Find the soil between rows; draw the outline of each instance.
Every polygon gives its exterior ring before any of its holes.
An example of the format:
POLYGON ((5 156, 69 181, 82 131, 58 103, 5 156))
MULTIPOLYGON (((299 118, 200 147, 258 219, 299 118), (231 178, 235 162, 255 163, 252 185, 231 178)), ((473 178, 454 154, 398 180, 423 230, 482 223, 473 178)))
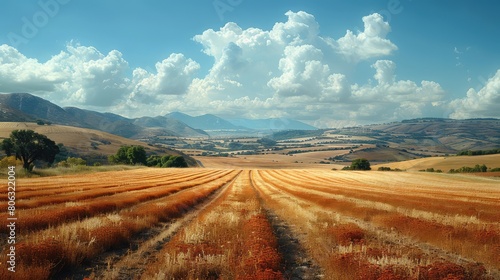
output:
POLYGON ((321 279, 323 275, 320 268, 307 253, 305 249, 301 246, 297 237, 293 235, 291 230, 287 223, 280 219, 273 211, 266 209, 265 211, 267 219, 270 223, 278 242, 278 249, 282 256, 284 269, 283 274, 286 279, 296 280, 303 279, 321 279))
POLYGON ((193 207, 180 218, 174 219, 166 223, 160 223, 153 227, 137 234, 132 238, 127 247, 120 248, 108 251, 89 263, 81 267, 71 271, 65 272, 61 277, 66 280, 97 279, 121 279, 125 280, 134 279, 139 279, 142 274, 148 265, 156 261, 156 254, 160 252, 163 247, 181 228, 189 223, 202 211, 221 196, 236 179, 241 174, 237 174, 232 180, 207 197, 204 201, 193 207))

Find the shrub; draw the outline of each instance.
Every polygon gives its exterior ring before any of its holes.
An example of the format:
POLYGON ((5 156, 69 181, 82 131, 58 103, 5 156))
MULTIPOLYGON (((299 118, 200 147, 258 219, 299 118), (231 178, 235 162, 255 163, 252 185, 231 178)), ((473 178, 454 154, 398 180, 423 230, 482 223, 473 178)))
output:
POLYGON ((8 167, 9 166, 17 166, 22 165, 22 161, 15 158, 17 157, 13 156, 6 156, 0 160, 0 168, 4 169, 8 167))
POLYGON ((367 159, 361 158, 360 159, 356 159, 352 161, 351 165, 343 168, 343 170, 371 170, 370 163, 367 159))
POLYGON ((174 156, 166 155, 161 157, 157 155, 152 155, 147 159, 146 164, 147 166, 154 167, 188 167, 188 166, 185 160, 182 156, 174 156))
POLYGON ((470 173, 483 172, 487 172, 488 170, 487 166, 483 164, 483 165, 476 164, 474 167, 470 167, 464 166, 458 169, 451 169, 450 168, 449 173, 470 173))
POLYGON ((391 171, 391 168, 389 167, 380 167, 379 166, 378 171, 391 171))

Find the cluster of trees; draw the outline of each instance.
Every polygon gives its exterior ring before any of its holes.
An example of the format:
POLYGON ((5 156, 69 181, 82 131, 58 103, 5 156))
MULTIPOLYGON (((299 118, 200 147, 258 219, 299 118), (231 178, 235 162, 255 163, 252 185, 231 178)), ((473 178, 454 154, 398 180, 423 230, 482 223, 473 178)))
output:
POLYGON ((79 166, 83 166, 87 165, 87 163, 84 159, 75 157, 69 157, 65 160, 63 160, 57 163, 57 166, 60 167, 70 167, 79 166))
POLYGON ((108 161, 113 164, 139 165, 138 164, 146 165, 147 161, 147 156, 144 147, 140 146, 123 146, 119 148, 116 154, 108 157, 108 161))
POLYGON ((182 156, 164 155, 165 156, 153 155, 147 157, 144 147, 140 146, 122 146, 115 155, 111 155, 108 159, 110 163, 116 164, 137 165, 143 165, 151 167, 188 167, 187 163, 182 156))
POLYGON ((440 169, 435 169, 431 167, 432 168, 430 168, 419 170, 421 172, 430 172, 440 173, 444 172, 440 169))
POLYGON ((456 154, 459 156, 468 156, 483 155, 496 154, 500 154, 500 149, 492 149, 490 150, 478 150, 474 151, 470 150, 462 151, 456 154))
POLYGON ((185 160, 182 156, 164 155, 166 156, 151 155, 147 160, 147 164, 145 165, 152 167, 179 167, 183 168, 188 167, 188 166, 185 160))
POLYGON ((392 169, 390 167, 386 167, 382 166, 383 167, 379 167, 378 170, 379 171, 404 171, 398 168, 392 169))
POLYGON ((487 172, 488 170, 487 166, 483 164, 483 165, 476 164, 474 167, 468 167, 464 166, 458 169, 451 169, 450 168, 449 173, 470 173, 483 172, 487 172))
MULTIPOLYGON (((473 167, 470 167, 464 166, 460 168, 456 169, 451 169, 447 172, 450 173, 470 173, 491 172, 496 172, 500 171, 500 168, 496 168, 488 169, 488 167, 484 164, 481 165, 477 164, 473 167)), ((439 169, 429 168, 425 169, 423 169, 418 171, 425 172, 431 172, 442 173, 443 171, 439 169)))
POLYGON ((341 170, 371 170, 370 162, 366 159, 362 158, 358 159, 353 160, 350 166, 346 166, 341 170))

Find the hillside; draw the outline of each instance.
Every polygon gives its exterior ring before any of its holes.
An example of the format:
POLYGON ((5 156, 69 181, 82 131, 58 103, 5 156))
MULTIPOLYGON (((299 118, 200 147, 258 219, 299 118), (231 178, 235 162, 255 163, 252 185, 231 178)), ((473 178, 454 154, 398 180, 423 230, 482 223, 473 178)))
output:
POLYGON ((477 164, 481 165, 484 164, 490 168, 495 168, 500 167, 500 154, 493 154, 495 155, 473 156, 461 156, 439 157, 435 157, 423 158, 405 161, 388 163, 373 165, 372 169, 377 171, 378 167, 385 166, 390 167, 393 169, 398 168, 402 170, 415 171, 421 170, 429 168, 439 169, 445 172, 449 171, 451 169, 457 169, 461 167, 466 166, 472 167, 477 164))
POLYGON ((0 121, 32 121, 39 119, 65 125, 82 126, 81 122, 79 120, 62 108, 42 98, 26 93, 13 93, 11 94, 0 94, 0 110, 3 112, 8 112, 10 113, 0 115, 0 121))
POLYGON ((316 130, 316 128, 299 121, 291 119, 283 118, 255 119, 247 119, 243 118, 233 119, 226 119, 210 114, 206 114, 194 117, 180 112, 173 112, 164 116, 166 117, 176 119, 185 123, 192 127, 209 131, 213 134, 222 131, 233 131, 246 132, 250 134, 256 131, 271 131, 294 130, 316 130))
POLYGON ((129 139, 101 131, 77 127, 58 125, 37 125, 36 123, 14 122, 0 122, 0 139, 8 138, 12 130, 31 129, 38 133, 45 135, 50 139, 57 143, 61 143, 73 154, 77 154, 84 158, 88 157, 105 159, 108 155, 115 154, 120 147, 124 145, 138 145, 143 146, 148 154, 160 154, 183 155, 191 166, 197 165, 193 159, 177 151, 150 146, 143 142, 129 139))
POLYGON ((472 149, 477 150, 483 150, 497 148, 500 142, 500 119, 472 119, 460 120, 427 118, 429 119, 420 119, 408 120, 396 123, 366 126, 375 134, 378 133, 380 138, 387 137, 386 141, 396 143, 402 147, 409 148, 422 147, 426 146, 430 148, 444 152, 453 152, 472 149))
POLYGON ((153 130, 149 127, 145 127, 135 124, 135 119, 130 119, 111 113, 103 113, 72 107, 68 107, 62 108, 42 98, 26 93, 14 93, 10 94, 0 94, 0 122, 5 122, 16 121, 20 122, 41 120, 55 124, 72 126, 99 130, 124 137, 135 139, 140 139, 147 135, 159 135, 189 137, 207 137, 205 132, 193 129, 182 122, 177 122, 174 126, 167 123, 162 127, 157 127, 153 130))
POLYGON ((198 129, 209 130, 207 131, 214 130, 236 130, 241 128, 234 125, 226 120, 211 114, 207 114, 199 116, 194 117, 189 115, 178 112, 174 112, 166 115, 164 117, 175 119, 180 121, 194 128, 198 129))
POLYGON ((137 134, 134 138, 138 139, 143 138, 150 138, 144 135, 149 135, 150 137, 159 136, 172 136, 195 137, 209 137, 209 135, 204 131, 200 129, 196 129, 190 126, 183 122, 173 118, 169 118, 161 116, 155 117, 143 117, 134 119, 133 124, 146 128, 141 134, 137 134), (168 134, 168 132, 174 133, 176 134, 168 134))
POLYGON ((315 128, 302 122, 290 119, 243 119, 227 120, 211 114, 206 114, 194 117, 180 112, 175 112, 162 116, 152 117, 148 116, 132 119, 110 113, 104 113, 72 107, 61 107, 42 98, 26 93, 13 93, 9 94, 0 94, 0 122, 17 121, 21 122, 25 121, 32 122, 39 120, 56 124, 73 126, 94 129, 133 139, 139 139, 151 142, 158 136, 190 137, 201 138, 211 137, 205 130, 210 132, 212 136, 250 135, 264 131, 291 130, 297 129, 314 130, 315 128))

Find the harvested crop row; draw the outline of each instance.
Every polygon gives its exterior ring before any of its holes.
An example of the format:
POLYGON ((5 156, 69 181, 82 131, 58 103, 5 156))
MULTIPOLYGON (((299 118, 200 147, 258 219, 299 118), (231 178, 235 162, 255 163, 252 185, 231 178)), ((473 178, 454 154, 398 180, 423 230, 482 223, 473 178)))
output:
POLYGON ((304 181, 291 185, 275 179, 265 178, 266 172, 252 172, 255 185, 268 205, 281 217, 293 226, 299 236, 303 236, 304 245, 324 270, 328 279, 381 279, 433 279, 423 277, 423 269, 437 267, 460 267, 463 274, 457 273, 456 276, 472 275, 483 277, 486 272, 482 265, 475 266, 467 263, 459 264, 442 265, 441 255, 436 254, 429 250, 424 251, 410 242, 403 241, 404 237, 400 239, 396 233, 386 232, 366 225, 367 223, 342 215, 347 204, 317 195, 312 196, 298 186, 308 184, 304 181))
MULTIPOLYGON (((77 201, 77 203, 67 204, 62 207, 57 205, 46 207, 28 209, 18 212, 19 226, 25 231, 38 230, 70 221, 84 218, 99 214, 115 211, 126 208, 139 203, 169 195, 184 189, 200 185, 223 178, 227 176, 232 176, 230 171, 225 171, 200 178, 197 176, 195 180, 186 182, 169 183, 168 181, 148 182, 144 184, 149 188, 132 191, 126 191, 107 196, 102 196, 86 200, 79 200, 69 196, 67 202, 77 201)), ((1 218, 7 214, 2 214, 1 218)))
MULTIPOLYGON (((402 234, 413 237, 449 251, 487 264, 491 267, 498 269, 500 265, 499 259, 495 252, 500 240, 500 223, 478 223, 451 225, 453 223, 444 223, 434 220, 408 216, 407 211, 401 211, 396 207, 389 207, 378 209, 374 206, 379 201, 367 202, 359 202, 349 197, 339 199, 337 195, 330 195, 332 191, 324 187, 328 192, 316 191, 311 182, 296 180, 292 182, 286 176, 276 176, 276 171, 263 172, 263 177, 267 182, 286 181, 289 187, 285 187, 285 184, 281 184, 281 188, 295 196, 310 200, 323 206, 347 215, 368 221, 379 227, 398 231, 402 234)), ((460 206, 460 201, 449 200, 447 204, 460 206)), ((453 212, 449 214, 452 220, 454 216, 453 212)), ((351 194, 355 197, 360 195, 351 194)), ((399 196, 406 196, 405 193, 399 196)), ((500 207, 496 206, 499 211, 500 207)))
POLYGON ((256 195, 249 182, 249 172, 244 170, 225 195, 202 212, 197 219, 183 229, 175 236, 171 240, 158 255, 158 261, 150 266, 148 270, 142 275, 142 279, 283 279, 280 270, 280 256, 277 250, 277 244, 270 225, 266 218, 262 215, 256 195))
MULTIPOLYGON (((362 192, 356 187, 354 191, 350 185, 345 185, 343 180, 335 181, 333 180, 327 183, 320 180, 307 180, 307 186, 304 185, 308 193, 315 194, 322 196, 326 193, 328 197, 340 201, 355 203, 359 207, 363 207, 383 211, 396 212, 400 214, 414 218, 440 223, 444 225, 449 225, 457 227, 464 227, 473 230, 480 230, 486 227, 492 228, 497 222, 488 222, 481 220, 476 216, 464 215, 458 214, 466 207, 472 208, 472 204, 451 198, 437 202, 430 198, 415 195, 409 191, 404 192, 400 187, 400 194, 379 194, 381 188, 372 187, 366 188, 362 192), (440 211, 432 212, 433 209, 438 208, 441 210, 446 207, 446 212, 440 211)), ((296 173, 292 174, 283 174, 283 172, 269 172, 264 175, 269 176, 270 180, 276 180, 301 187, 298 183, 305 180, 298 177, 296 173)), ((488 209, 494 209, 489 213, 497 212, 499 207, 488 204, 480 204, 476 202, 473 204, 483 213, 488 209)))
POLYGON ((124 209, 114 214, 104 215, 70 223, 63 224, 57 227, 33 233, 23 238, 22 242, 16 246, 20 264, 17 268, 16 277, 22 275, 26 276, 48 267, 45 277, 39 279, 46 279, 55 275, 62 270, 74 267, 96 257, 108 249, 126 246, 132 236, 160 222, 164 222, 182 215, 192 207, 204 200, 211 194, 233 179, 237 172, 230 172, 230 175, 205 184, 183 190, 169 196, 144 203, 128 209, 124 209))
POLYGON ((73 193, 86 193, 91 190, 103 190, 118 189, 132 186, 138 186, 145 182, 156 182, 167 181, 171 183, 177 183, 191 179, 200 178, 221 171, 214 171, 194 173, 186 171, 182 172, 169 172, 165 170, 157 170, 163 172, 155 172, 153 168, 149 171, 151 175, 150 177, 143 173, 141 168, 140 170, 121 172, 106 172, 94 177, 87 178, 83 176, 69 178, 60 185, 49 179, 43 178, 44 185, 40 185, 40 179, 24 179, 19 182, 21 187, 17 193, 18 202, 29 201, 34 201, 41 203, 40 197, 45 197, 54 198, 54 201, 48 201, 44 204, 56 203, 59 197, 64 197, 68 195, 73 195, 73 193), (113 178, 112 182, 108 178, 113 178))
POLYGON ((497 222, 500 218, 498 206, 500 202, 500 196, 496 180, 483 180, 479 182, 472 183, 468 181, 463 182, 463 178, 449 175, 437 174, 431 174, 438 178, 440 183, 451 187, 444 188, 441 184, 433 186, 427 182, 429 175, 413 174, 409 179, 407 174, 396 174, 399 176, 385 176, 379 172, 334 172, 304 172, 274 171, 270 174, 275 177, 279 176, 281 180, 290 182, 307 181, 309 187, 324 192, 347 197, 351 199, 356 198, 386 204, 403 209, 416 210, 434 213, 449 217, 460 215, 465 222, 471 217, 482 222, 497 222), (365 182, 352 179, 353 175, 365 179, 365 182), (423 177, 415 181, 415 176, 423 177), (449 181, 444 183, 442 176, 449 181), (422 184, 428 185, 423 188, 422 184))
POLYGON ((156 260, 156 255, 165 243, 169 242, 172 237, 182 228, 191 222, 199 216, 201 212, 222 200, 227 196, 231 187, 238 176, 236 176, 232 181, 226 184, 214 194, 213 199, 207 200, 195 206, 193 210, 180 217, 166 223, 161 223, 157 226, 148 229, 138 237, 138 240, 135 239, 131 242, 137 244, 137 250, 132 248, 125 254, 113 254, 105 259, 108 267, 104 268, 98 262, 93 264, 92 272, 87 278, 94 279, 128 279, 136 277, 141 274, 150 266, 151 262, 156 260))

